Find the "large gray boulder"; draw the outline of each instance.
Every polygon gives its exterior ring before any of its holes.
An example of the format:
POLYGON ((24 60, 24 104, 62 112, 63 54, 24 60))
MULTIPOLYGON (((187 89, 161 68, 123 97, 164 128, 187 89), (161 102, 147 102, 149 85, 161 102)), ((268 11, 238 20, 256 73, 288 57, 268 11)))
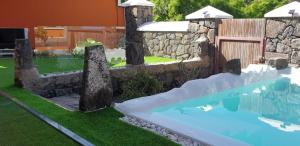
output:
POLYGON ((296 50, 300 50, 300 38, 296 38, 298 39, 293 39, 291 42, 291 47, 296 50))
POLYGON ((284 69, 288 67, 288 60, 280 57, 273 57, 275 58, 270 58, 268 61, 268 65, 269 65, 279 70, 282 69, 284 69))
POLYGON ((274 20, 269 20, 267 21, 266 32, 266 36, 271 38, 275 38, 280 34, 278 33, 283 32, 284 29, 286 24, 283 22, 278 21, 274 20))
POLYGON ((298 64, 299 66, 300 62, 300 51, 293 51, 291 57, 291 63, 294 64, 298 64))
POLYGON ((242 74, 241 73, 241 63, 240 59, 231 59, 233 60, 229 60, 224 66, 223 71, 225 73, 230 73, 238 75, 242 74))

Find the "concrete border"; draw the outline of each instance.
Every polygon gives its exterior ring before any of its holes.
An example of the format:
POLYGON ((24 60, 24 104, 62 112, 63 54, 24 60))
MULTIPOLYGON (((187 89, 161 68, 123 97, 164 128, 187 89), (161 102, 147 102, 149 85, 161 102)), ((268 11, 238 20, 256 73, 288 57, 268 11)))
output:
POLYGON ((95 146, 95 145, 68 129, 63 126, 52 120, 46 116, 32 109, 28 106, 23 103, 14 97, 7 94, 1 91, 0 92, 0 96, 2 96, 12 101, 22 108, 29 112, 42 121, 54 128, 58 131, 70 138, 77 143, 84 146, 95 146))

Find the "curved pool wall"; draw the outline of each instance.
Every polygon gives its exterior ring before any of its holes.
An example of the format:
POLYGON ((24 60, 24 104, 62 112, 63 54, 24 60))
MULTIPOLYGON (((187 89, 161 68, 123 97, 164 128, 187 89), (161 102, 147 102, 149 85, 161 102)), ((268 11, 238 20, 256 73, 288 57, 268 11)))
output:
POLYGON ((300 73, 300 69, 293 68, 289 68, 282 70, 277 70, 266 65, 249 65, 249 67, 243 70, 241 75, 235 75, 228 73, 223 73, 212 76, 206 79, 200 79, 187 82, 182 87, 173 89, 173 90, 163 93, 155 95, 131 100, 121 103, 115 105, 115 108, 126 115, 131 116, 148 121, 178 133, 209 144, 214 145, 222 146, 229 145, 233 146, 236 145, 248 145, 230 138, 212 134, 208 131, 196 130, 190 127, 187 127, 173 121, 171 121, 163 117, 155 116, 151 115, 151 110, 157 108, 168 105, 184 101, 190 99, 197 98, 205 96, 230 89, 239 87, 265 80, 268 80, 280 77, 285 77, 290 79, 292 84, 296 84, 300 86, 300 78, 298 77, 300 73))

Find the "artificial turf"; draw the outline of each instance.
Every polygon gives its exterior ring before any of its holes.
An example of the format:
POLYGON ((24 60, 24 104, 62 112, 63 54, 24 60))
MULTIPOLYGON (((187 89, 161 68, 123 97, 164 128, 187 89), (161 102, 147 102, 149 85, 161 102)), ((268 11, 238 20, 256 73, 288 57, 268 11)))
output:
MULTIPOLYGON (((177 60, 170 58, 168 58, 154 56, 146 56, 144 59, 146 64, 153 64, 158 63, 173 62, 177 60)), ((114 65, 111 67, 121 67, 126 65, 126 62, 125 61, 121 61, 123 62, 114 65)))
MULTIPOLYGON (((34 64, 38 70, 40 74, 54 73, 59 72, 65 72, 82 70, 83 69, 83 65, 84 63, 83 58, 70 56, 61 56, 59 57, 35 57, 33 60, 34 64)), ((151 56, 146 56, 145 59, 145 63, 147 64, 151 64, 167 62, 172 62, 177 60, 174 59, 161 57, 151 56)), ((126 65, 126 63, 125 61, 121 61, 121 62, 114 64, 109 64, 111 68, 116 67, 121 67, 126 65)), ((1 70, 1 65, 0 68, 1 70)))
POLYGON ((38 70, 40 74, 52 73, 61 72, 67 72, 81 70, 83 69, 83 65, 84 63, 83 59, 79 57, 65 56, 61 56, 59 57, 35 57, 33 60, 34 65, 35 65, 38 70))
POLYGON ((59 146, 68 145, 68 146, 79 145, 73 141, 57 131, 45 123, 44 123, 29 113, 18 106, 13 102, 5 98, 1 97, 0 98, 0 145, 18 145, 22 146, 33 145, 54 145, 59 146))
MULTIPOLYGON (((16 98, 32 108, 37 111, 45 115, 79 135, 93 143, 100 146, 104 145, 113 146, 171 146, 176 144, 170 141, 165 138, 161 137, 150 132, 130 125, 123 122, 118 119, 123 116, 123 115, 112 108, 106 108, 106 109, 91 113, 73 112, 67 111, 49 102, 44 99, 37 96, 33 95, 29 92, 19 88, 13 86, 14 64, 13 59, 0 59, 0 90, 5 92, 16 98)), ((22 137, 18 137, 18 135, 8 135, 10 139, 17 138, 23 138, 32 139, 35 137, 28 136, 22 137)), ((46 71, 49 65, 46 64, 37 66, 39 70, 43 70, 46 71)), ((49 71, 55 72, 60 71, 53 68, 49 71)), ((48 145, 47 141, 42 145, 48 145)), ((29 125, 29 128, 34 126, 36 125, 29 125)), ((1 124, 0 127, 4 125, 1 124)), ((44 135, 40 135, 41 137, 44 135)))

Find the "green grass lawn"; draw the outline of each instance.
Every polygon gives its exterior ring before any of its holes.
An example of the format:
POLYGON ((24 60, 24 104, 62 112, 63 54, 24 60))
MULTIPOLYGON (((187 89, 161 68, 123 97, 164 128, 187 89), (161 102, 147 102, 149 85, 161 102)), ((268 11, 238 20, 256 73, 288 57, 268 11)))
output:
POLYGON ((49 145, 49 144, 57 146, 61 146, 66 145, 70 146, 75 145, 79 145, 64 135, 54 129, 48 125, 46 123, 42 122, 31 114, 21 108, 11 101, 5 98, 0 97, 0 118, 1 116, 0 123, 0 145, 21 145, 25 146, 34 145, 49 145))
MULTIPOLYGON (((51 73, 58 72, 65 72, 81 70, 83 69, 83 66, 84 62, 82 58, 69 56, 63 56, 59 57, 35 57, 33 61, 35 65, 41 74, 51 73)), ((148 64, 160 63, 165 62, 169 62, 176 61, 176 60, 169 58, 158 57, 152 56, 146 56, 145 59, 145 63, 148 64)), ((126 62, 124 61, 121 62, 116 64, 110 64, 112 68, 113 67, 121 67, 126 65, 126 62)), ((1 65, 0 68, 1 70, 1 65)))
MULTIPOLYGON (((112 108, 107 108, 103 110, 96 112, 92 113, 72 112, 67 111, 41 98, 33 95, 29 92, 19 88, 13 86, 14 67, 14 63, 12 59, 0 59, 0 90, 5 92, 15 97, 21 101, 35 110, 47 116, 53 120, 68 128, 79 135, 97 145, 118 146, 171 146, 176 144, 164 138, 139 128, 130 125, 123 122, 118 119, 124 116, 112 108)), ((47 71, 48 67, 47 62, 43 65, 38 65, 39 70, 47 71)), ((32 139, 35 137, 18 137, 18 135, 7 135, 11 138, 19 139, 26 138, 32 139)), ((55 72, 60 71, 53 67, 53 70, 49 70, 51 72, 55 72)), ((31 127, 36 125, 30 125, 31 127)), ((4 125, 1 124, 0 127, 4 125)))
MULTIPOLYGON (((145 59, 145 63, 148 64, 162 63, 167 62, 171 62, 176 61, 175 59, 167 58, 152 56, 147 56, 143 59, 145 59)), ((126 62, 124 61, 122 62, 114 65, 111 67, 121 67, 126 65, 126 62)))
POLYGON ((35 57, 33 61, 40 74, 52 73, 59 72, 65 72, 81 70, 83 69, 83 66, 84 62, 82 58, 69 56, 63 56, 61 57, 35 57))

